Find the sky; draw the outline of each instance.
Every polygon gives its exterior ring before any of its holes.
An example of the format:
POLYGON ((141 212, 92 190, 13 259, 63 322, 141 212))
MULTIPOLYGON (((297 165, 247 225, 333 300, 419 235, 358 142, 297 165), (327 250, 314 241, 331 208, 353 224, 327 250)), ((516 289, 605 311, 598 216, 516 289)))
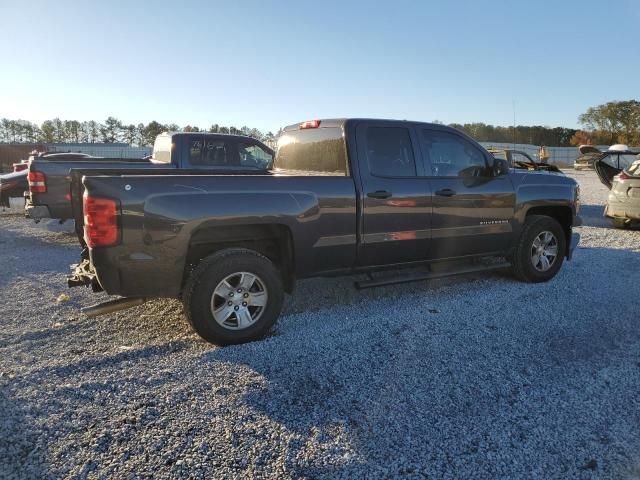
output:
POLYGON ((309 119, 339 117, 364 117, 504 125, 516 124, 578 127, 578 116, 591 106, 614 100, 640 98, 640 44, 637 33, 640 22, 639 0, 569 1, 396 0, 392 2, 315 0, 283 1, 140 1, 0 0, 0 117, 38 122, 52 118, 101 121, 113 115, 127 124, 154 121, 206 128, 213 124, 277 131, 279 127, 309 119))

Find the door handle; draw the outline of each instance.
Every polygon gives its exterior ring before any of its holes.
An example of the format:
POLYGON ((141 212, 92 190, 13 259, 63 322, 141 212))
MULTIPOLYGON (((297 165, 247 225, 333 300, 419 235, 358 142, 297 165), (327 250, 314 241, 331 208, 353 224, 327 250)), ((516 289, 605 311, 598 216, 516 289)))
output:
POLYGON ((446 188, 448 189, 439 190, 435 192, 436 195, 446 197, 450 197, 456 195, 456 193, 454 190, 450 189, 446 188))
POLYGON ((367 196, 371 198, 382 199, 386 199, 391 197, 392 193, 387 191, 381 190, 377 190, 377 191, 368 193, 367 196))

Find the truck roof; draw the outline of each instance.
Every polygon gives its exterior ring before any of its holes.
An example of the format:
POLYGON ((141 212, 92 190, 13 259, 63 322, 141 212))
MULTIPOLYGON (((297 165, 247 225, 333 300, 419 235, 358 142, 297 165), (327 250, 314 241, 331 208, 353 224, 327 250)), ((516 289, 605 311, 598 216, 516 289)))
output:
POLYGON ((164 132, 159 135, 166 135, 170 136, 179 135, 193 136, 198 135, 204 135, 224 137, 232 137, 238 139, 243 139, 261 142, 260 140, 254 137, 249 136, 245 135, 231 134, 216 132, 188 132, 173 131, 169 132, 164 132))
POLYGON ((303 124, 313 122, 319 122, 319 127, 342 127, 348 122, 391 122, 426 125, 441 127, 444 125, 429 122, 406 120, 391 119, 369 118, 332 118, 328 119, 316 119, 297 123, 289 125, 283 128, 283 131, 292 131, 301 129, 303 124))

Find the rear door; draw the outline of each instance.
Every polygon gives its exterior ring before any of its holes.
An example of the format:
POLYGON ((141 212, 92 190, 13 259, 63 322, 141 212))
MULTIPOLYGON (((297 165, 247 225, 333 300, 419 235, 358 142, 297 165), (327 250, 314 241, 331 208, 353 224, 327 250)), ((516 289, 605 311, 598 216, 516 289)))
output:
POLYGON ((356 128, 357 150, 360 179, 362 187, 362 204, 360 249, 358 258, 361 265, 376 265, 402 263, 427 259, 429 255, 431 220, 431 192, 428 179, 425 178, 418 144, 412 126, 401 126, 396 122, 372 122, 359 124, 356 128))
POLYGON ((449 129, 439 129, 435 127, 418 127, 425 168, 433 191, 433 203, 431 256, 433 260, 494 253, 504 252, 511 243, 515 202, 515 191, 509 175, 494 176, 491 168, 493 160, 480 147, 463 135, 449 129))

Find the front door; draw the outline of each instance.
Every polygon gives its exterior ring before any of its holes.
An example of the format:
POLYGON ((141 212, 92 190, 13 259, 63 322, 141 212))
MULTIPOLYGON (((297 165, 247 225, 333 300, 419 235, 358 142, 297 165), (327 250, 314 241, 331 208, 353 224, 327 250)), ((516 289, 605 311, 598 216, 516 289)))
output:
POLYGON ((410 262, 427 259, 429 255, 431 208, 431 193, 428 180, 423 175, 423 168, 416 139, 412 128, 381 122, 359 124, 356 130, 359 171, 362 188, 361 206, 362 210, 360 230, 361 234, 359 256, 359 265, 378 265, 410 262))
POLYGON ((433 201, 431 257, 433 260, 504 252, 510 245, 512 238, 512 223, 515 207, 515 191, 509 175, 495 176, 492 169, 492 161, 479 146, 463 135, 435 127, 421 128, 419 133, 424 164, 433 192, 433 201))

